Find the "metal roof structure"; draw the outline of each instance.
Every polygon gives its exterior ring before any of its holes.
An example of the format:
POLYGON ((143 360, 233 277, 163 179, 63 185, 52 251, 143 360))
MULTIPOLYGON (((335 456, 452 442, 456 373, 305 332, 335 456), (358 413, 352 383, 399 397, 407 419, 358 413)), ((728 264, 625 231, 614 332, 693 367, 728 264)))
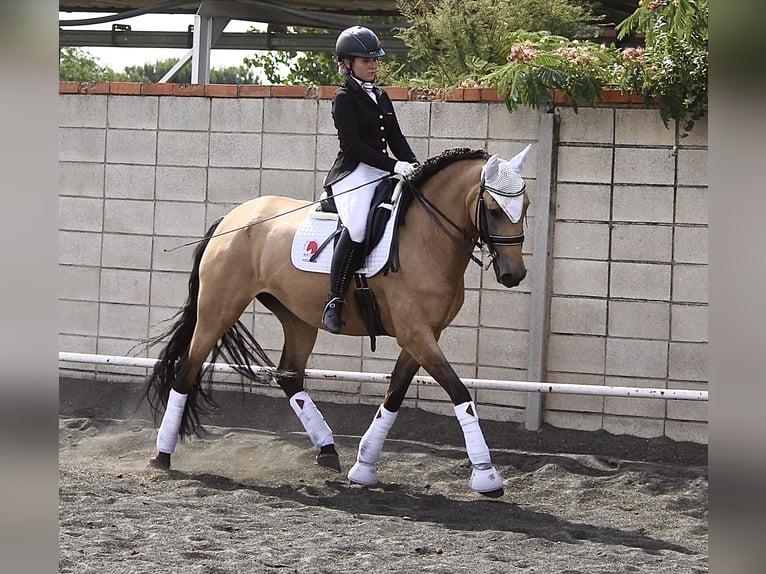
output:
MULTIPOLYGON (((192 60, 192 83, 209 83, 210 48, 257 50, 333 51, 335 35, 287 34, 286 29, 289 25, 337 31, 359 23, 359 16, 399 16, 394 0, 355 0, 351 1, 309 0, 100 0, 59 0, 59 12, 80 12, 111 13, 102 17, 84 19, 62 18, 59 22, 59 46, 104 46, 186 48, 190 49, 161 81, 168 81, 187 61, 192 60), (122 20, 148 13, 157 14, 195 14, 195 24, 186 32, 135 31, 128 25, 118 23, 122 20), (267 32, 259 33, 224 33, 225 26, 233 19, 268 24, 267 32), (71 27, 112 21, 112 30, 71 29, 71 27)), ((399 40, 391 36, 391 26, 376 26, 367 24, 378 32, 390 52, 406 52, 406 46, 399 40)))
MULTIPOLYGON (((188 51, 161 81, 168 81, 187 61, 192 60, 192 83, 209 83, 210 52, 211 48, 254 50, 329 51, 334 49, 335 34, 301 34, 285 33, 288 26, 297 26, 337 31, 359 23, 359 16, 396 17, 400 15, 393 0, 163 0, 59 0, 59 12, 76 12, 105 13, 103 17, 80 19, 62 17, 59 23, 59 46, 91 46, 177 48, 188 48, 188 51), (195 24, 185 32, 140 31, 120 22, 126 19, 148 13, 155 14, 195 14, 195 24), (267 31, 256 33, 225 33, 224 29, 232 19, 267 24, 267 31), (90 30, 72 27, 112 21, 112 30, 90 30)), ((598 11, 606 15, 604 25, 617 24, 636 9, 639 0, 602 0, 598 5, 598 11)), ((366 25, 376 31, 384 42, 388 52, 406 52, 408 47, 392 35, 393 25, 366 25)))

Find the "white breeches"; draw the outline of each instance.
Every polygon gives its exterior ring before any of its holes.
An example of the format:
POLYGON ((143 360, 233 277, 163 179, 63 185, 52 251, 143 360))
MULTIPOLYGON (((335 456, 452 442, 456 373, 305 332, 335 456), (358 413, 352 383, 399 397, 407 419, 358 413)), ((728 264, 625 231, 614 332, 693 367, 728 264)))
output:
POLYGON ((364 242, 370 205, 375 190, 381 178, 389 173, 363 163, 360 163, 353 172, 331 186, 337 211, 342 222, 348 230, 349 235, 353 242, 364 242), (342 193, 352 189, 347 193, 342 193))

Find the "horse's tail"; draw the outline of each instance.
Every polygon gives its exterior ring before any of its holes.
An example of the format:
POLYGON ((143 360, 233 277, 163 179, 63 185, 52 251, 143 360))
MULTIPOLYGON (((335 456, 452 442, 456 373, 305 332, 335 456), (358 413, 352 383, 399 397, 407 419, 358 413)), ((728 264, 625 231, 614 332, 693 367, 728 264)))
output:
MULTIPOLYGON (((176 319, 169 329, 147 342, 148 349, 168 338, 166 345, 159 354, 158 359, 146 384, 144 393, 156 423, 165 410, 170 392, 175 381, 186 376, 186 362, 188 351, 196 325, 199 288, 199 273, 200 263, 206 247, 215 231, 223 218, 221 217, 210 226, 203 239, 197 246, 193 254, 193 265, 188 284, 188 296, 183 308, 171 319, 176 319)), ((199 421, 199 416, 211 412, 216 406, 208 390, 201 388, 201 372, 189 392, 180 429, 180 436, 184 437, 190 433, 199 434, 202 430, 199 421)))
MULTIPOLYGON (((213 223, 195 250, 193 256, 193 265, 189 280, 189 290, 186 303, 172 319, 177 319, 168 330, 148 341, 147 349, 167 339, 167 343, 161 352, 145 387, 144 394, 156 423, 166 408, 169 395, 175 381, 186 378, 188 352, 197 321, 198 299, 200 283, 199 274, 200 264, 205 250, 223 217, 213 223)), ((285 373, 276 369, 273 363, 253 336, 240 320, 226 331, 213 349, 210 362, 214 363, 221 356, 242 376, 263 384, 265 378, 252 370, 252 364, 274 368, 272 378, 285 373)), ((204 369, 200 369, 188 394, 179 432, 182 438, 191 434, 200 435, 205 431, 199 417, 211 413, 218 407, 212 396, 212 381, 203 386, 204 369)))

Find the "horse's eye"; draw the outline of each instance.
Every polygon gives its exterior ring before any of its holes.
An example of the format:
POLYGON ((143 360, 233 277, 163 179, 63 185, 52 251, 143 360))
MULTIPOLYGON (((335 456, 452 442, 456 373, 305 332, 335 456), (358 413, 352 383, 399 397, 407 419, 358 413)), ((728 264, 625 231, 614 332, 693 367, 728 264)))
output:
POLYGON ((497 208, 489 208, 488 211, 489 215, 494 218, 498 218, 502 216, 503 212, 501 209, 497 208))

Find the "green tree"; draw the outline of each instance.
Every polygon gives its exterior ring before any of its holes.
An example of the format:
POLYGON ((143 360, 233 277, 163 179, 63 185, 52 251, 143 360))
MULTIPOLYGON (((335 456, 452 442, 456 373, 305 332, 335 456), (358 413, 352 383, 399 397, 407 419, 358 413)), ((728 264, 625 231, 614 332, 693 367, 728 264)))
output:
MULTIPOLYGON (((336 85, 342 80, 337 68, 337 61, 333 52, 268 51, 245 59, 245 63, 253 67, 263 69, 267 81, 272 84, 301 85, 336 85)), ((396 85, 422 68, 420 64, 411 62, 407 54, 396 54, 388 53, 380 62, 377 81, 378 85, 396 85)), ((360 17, 360 25, 377 24, 389 26, 393 29, 400 22, 400 18, 384 17, 360 17)), ((303 27, 288 27, 286 33, 328 35, 334 40, 339 32, 303 27)))
POLYGON ((59 79, 63 81, 86 81, 90 82, 101 81, 115 81, 117 74, 107 66, 100 65, 99 59, 90 54, 87 50, 76 47, 66 47, 60 49, 59 68, 59 79))
MULTIPOLYGON (((333 85, 337 83, 340 77, 337 70, 337 65, 332 53, 284 51, 271 51, 245 58, 245 63, 254 68, 262 69, 268 83, 278 85, 333 85)), ((323 31, 314 31, 318 33, 328 33, 323 31)))
POLYGON ((256 75, 251 67, 246 64, 241 66, 232 66, 220 68, 212 68, 210 71, 210 84, 251 84, 260 83, 260 76, 256 75))
POLYGON ((474 59, 478 58, 493 64, 502 64, 506 59, 509 32, 520 30, 531 31, 545 31, 568 38, 594 37, 596 29, 595 23, 601 18, 592 12, 589 3, 566 0, 396 0, 397 7, 411 26, 401 30, 398 35, 410 48, 409 58, 426 70, 413 77, 413 82, 432 87, 447 87, 459 85, 468 77, 475 75, 474 59))
MULTIPOLYGON (((178 58, 161 59, 152 63, 148 62, 138 66, 127 66, 121 75, 122 81, 152 83, 158 83, 171 68, 177 64, 178 58)), ((257 80, 254 71, 247 65, 210 69, 209 84, 254 84, 257 80)), ((191 81, 191 62, 187 62, 180 68, 171 81, 178 83, 187 83, 191 81)))
POLYGON ((641 92, 645 98, 656 98, 659 104, 659 110, 666 128, 671 119, 684 120, 683 130, 690 131, 696 121, 707 113, 708 103, 708 0, 644 0, 634 13, 617 26, 619 39, 634 31, 642 32, 645 36, 645 48, 637 64, 632 67, 632 73, 624 73, 621 84, 622 89, 631 89, 641 92))
POLYGON ((641 0, 638 9, 618 26, 620 38, 634 30, 645 34, 645 46, 620 49, 585 41, 572 40, 544 32, 517 31, 507 35, 501 45, 505 60, 499 64, 475 57, 471 62, 478 85, 496 87, 503 96, 510 111, 522 104, 537 107, 549 104, 552 98, 551 90, 561 90, 574 104, 595 101, 604 89, 618 89, 624 92, 639 91, 647 102, 658 101, 661 118, 667 128, 671 120, 682 121, 683 137, 693 128, 695 121, 708 113, 708 0, 641 0))
MULTIPOLYGON (((148 83, 156 83, 180 60, 177 58, 170 58, 146 63, 134 66, 126 66, 122 74, 122 81, 148 83)), ((191 63, 187 62, 178 72, 173 78, 172 82, 186 83, 190 82, 191 74, 191 63)))

